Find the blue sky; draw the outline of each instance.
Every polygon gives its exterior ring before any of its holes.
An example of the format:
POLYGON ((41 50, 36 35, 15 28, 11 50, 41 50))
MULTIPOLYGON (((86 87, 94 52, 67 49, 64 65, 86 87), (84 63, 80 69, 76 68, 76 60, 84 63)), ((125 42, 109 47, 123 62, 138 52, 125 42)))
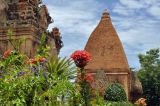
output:
POLYGON ((49 30, 54 27, 59 27, 63 38, 64 46, 61 50, 60 56, 64 57, 65 56, 70 56, 71 53, 76 50, 80 50, 83 49, 91 33, 99 22, 103 12, 106 9, 108 9, 111 18, 114 26, 120 38, 127 56, 130 67, 137 68, 139 68, 138 54, 143 53, 152 48, 160 48, 160 0, 43 0, 43 3, 47 5, 50 14, 54 20, 54 23, 49 26, 49 30))

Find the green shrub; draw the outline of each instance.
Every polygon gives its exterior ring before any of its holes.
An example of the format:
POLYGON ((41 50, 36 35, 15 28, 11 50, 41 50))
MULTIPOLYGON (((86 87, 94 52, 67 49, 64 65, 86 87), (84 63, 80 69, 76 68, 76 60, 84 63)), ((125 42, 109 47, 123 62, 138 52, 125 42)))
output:
POLYGON ((126 93, 125 92, 122 86, 118 83, 114 83, 114 84, 109 85, 106 90, 105 93, 104 99, 108 101, 127 101, 126 93))
POLYGON ((2 56, 0 56, 0 106, 64 106, 66 101, 64 100, 74 91, 76 84, 71 83, 71 78, 75 78, 76 68, 71 60, 66 58, 62 59, 57 57, 58 58, 51 58, 47 56, 47 48, 43 47, 42 47, 38 50, 42 51, 38 54, 38 52, 35 57, 29 59, 25 54, 20 53, 16 48, 15 46, 15 50, 12 51, 8 50, 4 52, 2 56))
POLYGON ((132 103, 128 102, 107 102, 105 106, 134 106, 132 103))

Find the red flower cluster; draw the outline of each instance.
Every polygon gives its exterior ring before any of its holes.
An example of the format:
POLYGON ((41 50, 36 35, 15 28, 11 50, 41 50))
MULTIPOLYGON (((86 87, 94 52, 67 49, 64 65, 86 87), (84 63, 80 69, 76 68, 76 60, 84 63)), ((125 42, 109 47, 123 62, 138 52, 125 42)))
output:
POLYGON ((145 98, 142 98, 138 99, 135 103, 136 105, 141 106, 147 106, 146 101, 146 99, 145 98))
POLYGON ((39 60, 39 62, 45 62, 46 60, 46 58, 42 57, 40 57, 39 60))
POLYGON ((92 73, 86 73, 83 78, 82 78, 81 75, 78 75, 78 82, 82 81, 82 80, 83 79, 83 81, 89 82, 87 83, 91 84, 94 80, 94 79, 92 75, 92 73))
POLYGON ((88 83, 92 83, 93 81, 93 77, 91 73, 89 73, 84 76, 84 80, 88 82, 88 83))
POLYGON ((89 61, 90 59, 91 61, 91 57, 89 53, 83 50, 78 50, 74 52, 71 56, 71 57, 74 61, 77 67, 82 68, 85 66, 86 66, 86 65, 89 61))
POLYGON ((8 50, 4 52, 3 57, 3 58, 7 58, 11 53, 11 52, 12 51, 8 50))
POLYGON ((45 62, 46 60, 46 58, 42 57, 37 58, 39 59, 32 58, 27 61, 28 64, 37 64, 39 62, 45 62))
POLYGON ((27 63, 30 64, 36 64, 37 62, 38 61, 34 58, 32 58, 28 60, 27 63))

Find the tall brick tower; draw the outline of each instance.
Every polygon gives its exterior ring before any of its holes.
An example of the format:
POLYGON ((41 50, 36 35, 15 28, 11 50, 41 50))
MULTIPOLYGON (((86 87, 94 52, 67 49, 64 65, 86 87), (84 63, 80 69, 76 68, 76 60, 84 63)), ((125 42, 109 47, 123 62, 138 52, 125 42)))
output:
POLYGON ((95 80, 95 81, 92 85, 93 89, 99 90, 102 95, 103 95, 106 88, 108 84, 110 84, 116 82, 120 83, 123 86, 126 93, 129 98, 130 88, 130 71, 126 56, 123 49, 122 44, 118 36, 114 27, 113 27, 111 19, 109 15, 108 11, 105 11, 102 16, 101 20, 98 25, 92 33, 86 45, 85 50, 89 52, 91 54, 92 58, 92 59, 86 67, 86 71, 89 73, 93 73, 95 80))
POLYGON ((8 39, 7 33, 8 29, 11 29, 13 31, 13 35, 12 39, 14 40, 22 38, 25 38, 25 40, 23 44, 21 45, 20 50, 21 52, 25 53, 29 56, 34 56, 36 52, 36 49, 39 43, 39 38, 41 37, 42 33, 45 33, 47 35, 46 40, 46 45, 47 43, 50 47, 51 45, 51 55, 56 55, 58 54, 60 49, 63 45, 61 39, 60 33, 58 28, 53 28, 53 31, 51 32, 50 33, 47 29, 50 23, 54 22, 53 21, 49 14, 46 6, 42 4, 41 0, 1 0, 0 3, 0 52, 4 52, 6 50, 11 49, 9 50, 13 49, 13 47, 8 41, 9 37, 8 39))

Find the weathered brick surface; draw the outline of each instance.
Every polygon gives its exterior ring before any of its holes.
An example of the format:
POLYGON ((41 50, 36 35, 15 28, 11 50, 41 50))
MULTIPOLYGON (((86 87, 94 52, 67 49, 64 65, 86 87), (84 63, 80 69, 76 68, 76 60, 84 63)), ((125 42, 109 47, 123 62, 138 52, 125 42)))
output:
POLYGON ((92 84, 96 87, 92 87, 99 90, 101 94, 104 94, 104 90, 105 90, 107 85, 114 82, 118 82, 122 84, 129 98, 130 86, 130 71, 126 56, 121 42, 115 29, 112 24, 112 22, 108 12, 106 12, 108 11, 104 12, 102 17, 101 20, 98 25, 92 33, 86 45, 85 50, 89 52, 91 54, 92 58, 92 59, 89 63, 86 68, 87 72, 95 74, 94 75, 95 79, 95 83, 94 83, 92 84), (102 79, 96 78, 96 77, 100 71, 103 71, 105 76, 107 80, 105 80, 107 83, 101 83, 99 82, 104 82, 104 79, 103 81, 98 81, 102 79), (94 84, 97 83, 98 83, 100 84, 94 84))
POLYGON ((61 37, 59 31, 59 30, 57 27, 59 35, 58 36, 53 32, 49 32, 47 29, 50 23, 54 22, 53 21, 48 12, 48 10, 46 6, 41 4, 41 0, 0 0, 0 46, 0 52, 3 52, 9 49, 10 50, 14 49, 13 48, 12 46, 8 41, 9 37, 8 39, 7 33, 8 29, 11 29, 13 31, 13 35, 12 39, 26 38, 24 39, 26 39, 24 43, 21 45, 20 50, 21 52, 25 53, 29 56, 31 57, 35 55, 36 53, 36 49, 39 43, 39 39, 42 34, 43 33, 45 33, 47 35, 46 40, 46 44, 47 44, 51 47, 51 51, 50 52, 51 56, 57 56, 57 55, 62 47, 63 46, 63 42, 61 41, 61 37))

